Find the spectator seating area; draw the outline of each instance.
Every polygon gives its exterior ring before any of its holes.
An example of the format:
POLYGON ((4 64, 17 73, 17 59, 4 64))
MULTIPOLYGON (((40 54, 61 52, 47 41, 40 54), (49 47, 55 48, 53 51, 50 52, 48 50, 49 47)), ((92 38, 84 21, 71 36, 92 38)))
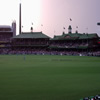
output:
POLYGON ((62 35, 58 36, 53 36, 55 37, 51 39, 51 38, 41 32, 33 32, 23 33, 14 37, 12 37, 12 33, 7 32, 5 33, 0 33, 0 54, 26 54, 43 55, 69 55, 90 56, 100 56, 100 45, 98 41, 99 41, 99 36, 96 34, 88 34, 72 33, 63 33, 62 35))

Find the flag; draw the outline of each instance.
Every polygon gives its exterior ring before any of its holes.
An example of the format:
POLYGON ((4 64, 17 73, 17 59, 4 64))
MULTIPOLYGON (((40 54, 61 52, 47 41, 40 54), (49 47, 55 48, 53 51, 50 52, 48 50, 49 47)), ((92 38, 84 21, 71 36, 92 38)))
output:
POLYGON ((87 30, 89 29, 87 28, 86 28, 87 30))
POLYGON ((65 29, 65 27, 62 28, 65 29))
POLYGON ((78 26, 75 27, 78 28, 78 26))
POLYGON ((72 21, 71 17, 70 20, 71 21, 72 21))

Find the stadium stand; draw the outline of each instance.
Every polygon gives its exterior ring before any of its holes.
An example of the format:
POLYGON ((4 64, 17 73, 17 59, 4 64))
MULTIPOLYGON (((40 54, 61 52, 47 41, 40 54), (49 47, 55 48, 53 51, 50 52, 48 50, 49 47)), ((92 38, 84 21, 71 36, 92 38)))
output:
POLYGON ((41 51, 42 52, 46 50, 49 46, 49 39, 51 38, 41 32, 26 32, 24 33, 23 33, 19 35, 12 38, 12 52, 18 52, 24 54, 22 53, 29 54, 37 54, 38 51, 39 55, 41 51))
POLYGON ((10 49, 11 49, 11 39, 13 36, 13 31, 11 26, 5 25, 1 25, 0 28, 0 54, 8 54, 10 49))
POLYGON ((62 35, 56 36, 55 36, 52 38, 51 38, 43 33, 41 32, 32 32, 34 31, 28 32, 22 32, 21 34, 17 35, 15 35, 15 29, 16 23, 12 24, 12 28, 11 26, 0 26, 0 54, 27 54, 44 55, 71 55, 76 56, 74 55, 85 56, 100 56, 100 40, 99 36, 95 33, 88 34, 86 33, 78 33, 78 31, 75 32, 77 33, 72 33, 70 29, 70 32, 66 33, 63 32, 62 35), (14 26, 14 30, 13 28, 14 26))
POLYGON ((58 36, 54 36, 53 40, 52 38, 51 40, 49 48, 52 50, 58 51, 62 51, 66 52, 64 51, 68 52, 64 54, 70 55, 68 54, 75 55, 81 55, 79 54, 85 55, 89 55, 93 56, 96 55, 100 55, 99 50, 100 52, 100 45, 98 45, 99 37, 96 33, 88 34, 82 33, 84 34, 78 33, 63 33, 63 34, 58 36))

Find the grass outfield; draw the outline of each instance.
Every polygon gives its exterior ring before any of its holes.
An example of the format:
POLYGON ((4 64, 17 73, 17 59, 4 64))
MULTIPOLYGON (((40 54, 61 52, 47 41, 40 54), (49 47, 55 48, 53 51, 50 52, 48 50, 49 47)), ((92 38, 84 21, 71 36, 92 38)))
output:
POLYGON ((26 55, 25 57, 22 55, 0 55, 0 100, 79 100, 84 97, 91 96, 93 96, 97 94, 100 94, 100 58, 98 57, 88 57, 68 56, 42 56, 26 55))

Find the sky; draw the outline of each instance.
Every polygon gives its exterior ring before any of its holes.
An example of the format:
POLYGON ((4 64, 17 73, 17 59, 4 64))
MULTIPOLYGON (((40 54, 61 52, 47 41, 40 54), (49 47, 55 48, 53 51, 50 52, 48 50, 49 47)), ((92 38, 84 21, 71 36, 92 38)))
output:
POLYGON ((0 25, 11 25, 12 21, 15 20, 16 20, 17 28, 17 36, 19 33, 19 4, 21 1, 22 7, 22 23, 23 29, 22 27, 22 32, 30 32, 30 27, 33 27, 33 31, 35 32, 39 32, 41 31, 45 34, 51 37, 52 37, 55 35, 61 35, 63 32, 68 33, 68 26, 70 25, 72 26, 72 30, 73 34, 77 29, 79 33, 98 33, 99 37, 100 35, 100 26, 97 26, 97 22, 100 22, 100 0, 0 0, 0 13, 1 11, 0 18, 0 25), (70 22, 70 17, 73 20, 71 21, 70 22), (65 30, 64 28, 65 26, 65 30))

